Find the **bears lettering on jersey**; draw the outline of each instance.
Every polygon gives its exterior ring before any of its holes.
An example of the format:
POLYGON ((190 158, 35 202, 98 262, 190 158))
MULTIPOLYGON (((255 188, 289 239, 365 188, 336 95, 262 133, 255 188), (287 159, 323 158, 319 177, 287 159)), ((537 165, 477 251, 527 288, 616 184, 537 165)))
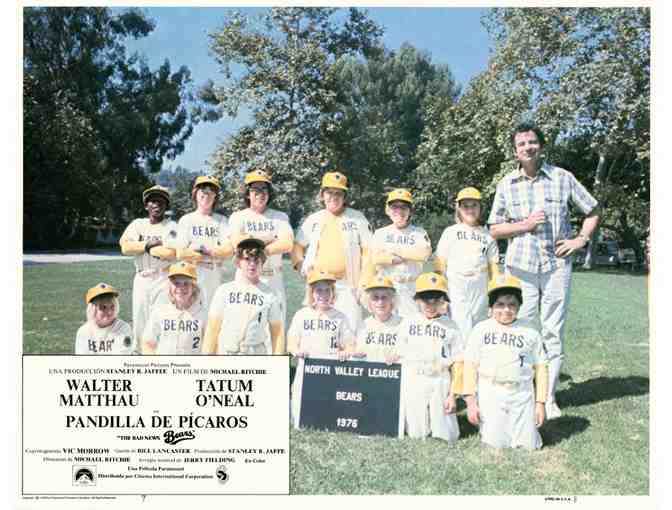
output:
POLYGON ((417 242, 413 236, 409 235, 402 234, 396 235, 393 233, 388 233, 385 237, 385 243, 390 244, 401 245, 405 245, 412 246, 417 242))
POLYGON ((343 221, 341 224, 341 228, 343 232, 357 231, 358 229, 357 223, 353 221, 343 221))
POLYGON ((98 353, 111 352, 113 348, 115 339, 104 339, 102 340, 88 339, 88 348, 90 352, 98 353))
POLYGON ((230 304, 247 304, 255 306, 263 306, 264 302, 264 297, 262 294, 258 294, 249 292, 230 292, 228 302, 230 304))
POLYGON ((219 238, 219 226, 204 226, 192 225, 192 236, 198 238, 204 237, 211 238, 219 238))
POLYGON ((366 339, 366 345, 373 344, 384 346, 396 346, 397 340, 397 333, 382 333, 368 332, 366 339))
POLYGON ((488 332, 483 335, 483 344, 487 345, 492 344, 492 345, 499 344, 505 346, 516 347, 520 349, 524 347, 525 336, 521 334, 519 335, 503 332, 504 333, 492 332, 488 332))
POLYGON ((427 336, 436 338, 445 339, 446 337, 446 329, 439 325, 428 324, 424 325, 420 324, 411 324, 408 331, 410 336, 427 336))
POLYGON ((165 332, 169 331, 176 332, 185 332, 189 333, 194 332, 198 332, 200 328, 200 324, 199 320, 195 320, 187 319, 188 320, 181 319, 177 320, 173 319, 165 319, 161 321, 162 329, 165 332))
POLYGON ((273 221, 245 221, 245 231, 248 233, 256 233, 273 232, 275 229, 273 221))
POLYGON ((326 319, 304 319, 303 323, 303 327, 304 331, 336 331, 338 327, 338 322, 326 319))

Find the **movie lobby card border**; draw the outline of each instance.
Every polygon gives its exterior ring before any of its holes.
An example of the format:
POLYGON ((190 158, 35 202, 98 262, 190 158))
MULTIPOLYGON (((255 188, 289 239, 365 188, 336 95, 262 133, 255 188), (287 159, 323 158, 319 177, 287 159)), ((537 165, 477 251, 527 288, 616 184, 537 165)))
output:
MULTIPOLYGON (((24 488, 24 458, 25 454, 24 437, 25 398, 24 393, 26 384, 25 373, 25 358, 30 357, 60 357, 77 358, 84 357, 88 358, 90 356, 59 353, 55 354, 32 354, 21 353, 21 385, 20 394, 21 398, 20 429, 21 435, 19 461, 20 491, 19 496, 25 501, 56 498, 72 496, 83 500, 110 499, 127 496, 142 496, 144 501, 145 496, 192 496, 196 497, 203 496, 209 497, 216 496, 253 496, 257 497, 268 496, 291 496, 291 481, 289 475, 291 460, 291 443, 289 439, 289 421, 288 419, 287 440, 288 449, 286 458, 287 492, 252 493, 248 492, 201 492, 197 493, 159 492, 115 492, 107 493, 101 492, 93 493, 71 492, 26 492, 24 488)), ((290 382, 289 357, 283 356, 287 363, 287 388, 290 382)), ((254 358, 268 357, 279 358, 278 356, 264 355, 255 355, 254 358)), ((128 358, 128 355, 109 355, 105 358, 112 357, 128 358)), ((153 357, 176 357, 172 355, 153 355, 153 357)), ((73 487, 76 485, 73 478, 73 487)), ((286 407, 289 408, 289 400, 286 407)), ((244 356, 248 358, 252 356, 244 356)))

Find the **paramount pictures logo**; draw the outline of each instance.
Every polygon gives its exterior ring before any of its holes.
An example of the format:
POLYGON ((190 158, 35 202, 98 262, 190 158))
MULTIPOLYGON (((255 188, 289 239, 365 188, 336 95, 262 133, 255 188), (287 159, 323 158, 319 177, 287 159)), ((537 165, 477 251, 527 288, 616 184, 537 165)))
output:
POLYGON ((95 486, 97 481, 96 471, 96 467, 94 466, 73 465, 73 486, 95 486))

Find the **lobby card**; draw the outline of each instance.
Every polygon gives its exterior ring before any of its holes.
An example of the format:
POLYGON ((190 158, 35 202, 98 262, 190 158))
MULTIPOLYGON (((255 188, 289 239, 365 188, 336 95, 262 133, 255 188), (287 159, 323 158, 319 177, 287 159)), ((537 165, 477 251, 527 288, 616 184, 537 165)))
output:
POLYGON ((281 356, 67 356, 24 355, 22 381, 22 440, 21 495, 158 495, 289 494, 289 368, 288 357, 281 356))

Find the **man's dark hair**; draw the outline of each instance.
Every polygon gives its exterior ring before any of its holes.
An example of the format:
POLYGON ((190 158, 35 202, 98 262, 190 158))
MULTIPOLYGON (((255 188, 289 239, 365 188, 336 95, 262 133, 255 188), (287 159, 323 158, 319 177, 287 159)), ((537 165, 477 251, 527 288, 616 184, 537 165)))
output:
POLYGON ((540 143, 542 148, 545 144, 545 138, 543 133, 535 124, 528 122, 523 122, 516 127, 510 137, 510 142, 515 151, 515 138, 516 134, 531 131, 535 133, 540 143))

